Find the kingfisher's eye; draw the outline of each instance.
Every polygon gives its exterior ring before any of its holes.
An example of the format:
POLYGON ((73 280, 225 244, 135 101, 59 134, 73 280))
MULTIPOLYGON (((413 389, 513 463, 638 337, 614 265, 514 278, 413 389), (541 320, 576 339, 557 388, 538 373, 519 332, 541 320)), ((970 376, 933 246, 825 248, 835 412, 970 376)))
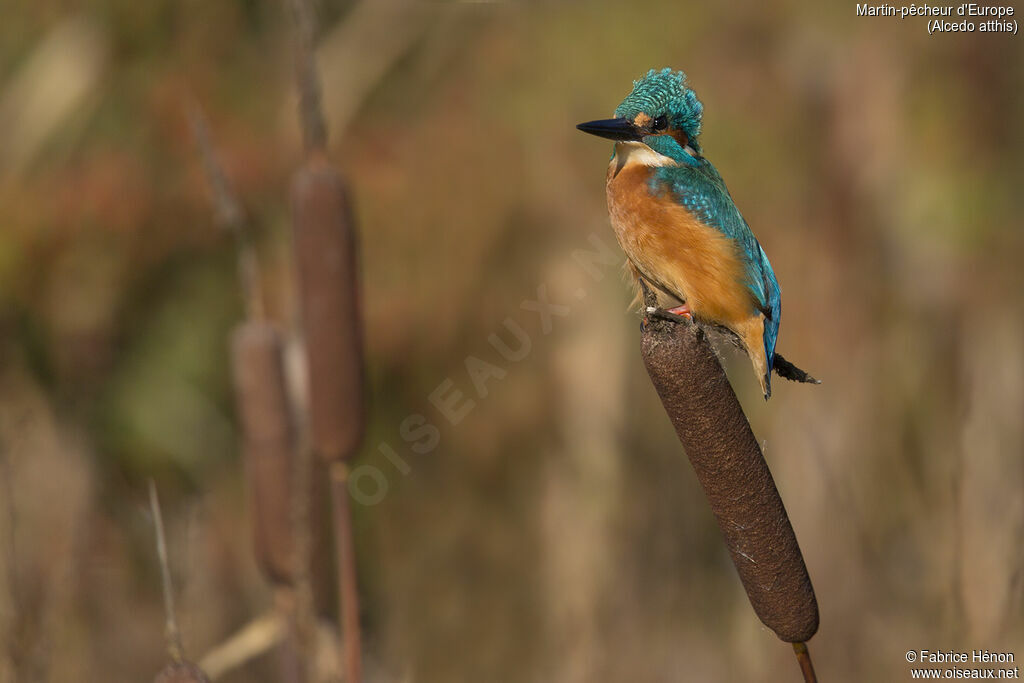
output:
POLYGON ((651 125, 652 130, 657 131, 664 130, 667 126, 667 119, 665 115, 660 115, 654 119, 651 125))

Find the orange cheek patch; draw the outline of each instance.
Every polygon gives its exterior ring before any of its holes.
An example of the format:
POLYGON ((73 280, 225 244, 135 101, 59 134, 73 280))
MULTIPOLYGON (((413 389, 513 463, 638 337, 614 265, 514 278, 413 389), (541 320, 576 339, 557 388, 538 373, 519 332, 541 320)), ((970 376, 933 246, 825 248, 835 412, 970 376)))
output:
POLYGON ((667 134, 674 138, 679 145, 684 148, 688 145, 689 141, 687 135, 680 129, 674 129, 667 131, 667 134))
POLYGON ((634 118, 633 123, 638 127, 643 128, 647 126, 651 122, 652 118, 648 115, 641 112, 634 118))

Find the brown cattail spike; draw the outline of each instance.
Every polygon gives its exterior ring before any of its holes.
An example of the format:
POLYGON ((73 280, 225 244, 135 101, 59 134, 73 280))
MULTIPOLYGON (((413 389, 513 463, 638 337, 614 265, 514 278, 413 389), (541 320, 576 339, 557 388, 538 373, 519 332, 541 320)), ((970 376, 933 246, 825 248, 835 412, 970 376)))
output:
POLYGON ((750 601, 759 618, 785 642, 804 642, 811 638, 818 628, 819 616, 814 592, 793 529, 761 450, 720 363, 698 325, 648 319, 642 338, 642 355, 649 374, 705 492, 750 601))
POLYGON ((253 524, 254 550, 257 562, 267 579, 276 583, 289 583, 293 578, 294 549, 292 535, 291 509, 295 438, 285 381, 282 338, 269 322, 249 321, 238 326, 232 338, 232 358, 236 397, 243 436, 243 446, 253 524))
POLYGON ((293 181, 291 193, 295 258, 308 364, 310 435, 313 450, 327 460, 347 459, 353 456, 361 440, 364 426, 363 365, 361 317, 358 300, 358 276, 354 222, 347 188, 340 175, 321 155, 310 159, 297 173, 293 181))

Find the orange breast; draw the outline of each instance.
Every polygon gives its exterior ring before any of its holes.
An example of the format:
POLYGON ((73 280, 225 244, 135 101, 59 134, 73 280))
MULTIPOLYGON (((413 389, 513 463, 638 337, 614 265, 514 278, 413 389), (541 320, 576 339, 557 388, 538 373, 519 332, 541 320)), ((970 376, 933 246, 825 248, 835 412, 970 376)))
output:
POLYGON ((737 244, 717 230, 700 222, 684 207, 674 202, 668 194, 654 196, 647 190, 653 167, 632 163, 621 166, 613 159, 607 177, 607 197, 610 216, 619 243, 634 266, 655 284, 684 300, 697 317, 735 330, 753 317, 760 317, 755 301, 744 283, 745 278, 737 244))

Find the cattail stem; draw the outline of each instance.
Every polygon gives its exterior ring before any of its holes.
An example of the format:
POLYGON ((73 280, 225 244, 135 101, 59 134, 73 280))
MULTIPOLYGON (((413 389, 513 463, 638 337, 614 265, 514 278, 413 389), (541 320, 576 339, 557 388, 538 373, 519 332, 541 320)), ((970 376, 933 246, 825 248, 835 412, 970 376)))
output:
POLYGON ((187 111, 192 133, 200 154, 215 211, 215 218, 220 226, 230 232, 235 239, 238 250, 237 262, 239 282, 248 318, 253 321, 264 318, 265 310, 259 264, 252 241, 251 229, 245 212, 235 194, 215 151, 205 116, 198 104, 192 104, 187 111))
POLYGON ((362 679, 361 648, 361 629, 359 621, 359 601, 350 498, 348 488, 348 468, 342 461, 331 463, 330 470, 332 504, 338 560, 339 609, 343 648, 343 668, 346 673, 346 683, 359 683, 362 679))
POLYGON ((287 4, 293 19, 294 27, 296 80, 299 98, 299 110, 306 153, 326 149, 327 129, 321 106, 321 91, 319 77, 315 61, 314 44, 316 29, 316 22, 309 0, 288 0, 287 4))
POLYGON ((278 613, 283 617, 285 632, 282 645, 279 652, 282 683, 301 683, 307 679, 305 660, 301 646, 296 604, 296 590, 291 586, 280 586, 275 591, 275 606, 278 613))
POLYGON ((355 222, 346 185, 340 173, 326 160, 327 131, 320 100, 321 93, 314 52, 315 20, 310 0, 287 0, 294 21, 296 78, 306 160, 293 179, 291 191, 294 248, 309 382, 309 446, 329 467, 339 587, 339 618, 346 683, 360 683, 362 676, 358 593, 350 502, 347 487, 348 469, 344 461, 355 456, 365 428, 364 381, 361 315, 358 286, 358 266, 355 222))
MULTIPOLYGON (((750 601, 758 617, 782 639, 793 644, 807 642, 817 630, 819 617, 816 599, 796 537, 763 454, 718 359, 698 324, 679 323, 648 317, 642 337, 642 355, 649 374, 703 488, 750 601)), ((647 306, 657 306, 655 301, 648 299, 647 306)))
POLYGON ((817 683, 817 679, 806 643, 802 642, 795 642, 793 646, 805 683, 817 683))

